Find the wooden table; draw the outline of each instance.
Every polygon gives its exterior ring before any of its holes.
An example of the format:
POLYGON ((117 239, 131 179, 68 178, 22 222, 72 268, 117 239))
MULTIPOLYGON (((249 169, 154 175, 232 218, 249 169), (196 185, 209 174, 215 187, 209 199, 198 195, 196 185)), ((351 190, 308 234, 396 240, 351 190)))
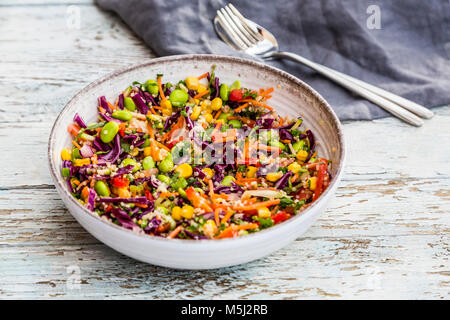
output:
POLYGON ((48 170, 46 154, 48 134, 55 117, 68 100, 91 81, 118 68, 137 63, 155 55, 115 16, 101 11, 88 0, 66 2, 54 0, 26 1, 3 0, 0 4, 0 140, 2 164, 0 168, 0 298, 69 298, 92 299, 115 298, 144 299, 231 299, 378 298, 449 299, 450 282, 449 252, 450 210, 450 106, 435 108, 436 116, 420 128, 411 127, 393 118, 345 123, 344 128, 348 146, 348 160, 344 178, 329 208, 306 234, 285 248, 267 257, 245 265, 209 271, 178 271, 144 264, 117 253, 90 236, 69 214, 54 187, 48 170), (68 27, 68 13, 80 10, 80 29, 68 27), (75 3, 76 7, 68 11, 68 5, 75 3))

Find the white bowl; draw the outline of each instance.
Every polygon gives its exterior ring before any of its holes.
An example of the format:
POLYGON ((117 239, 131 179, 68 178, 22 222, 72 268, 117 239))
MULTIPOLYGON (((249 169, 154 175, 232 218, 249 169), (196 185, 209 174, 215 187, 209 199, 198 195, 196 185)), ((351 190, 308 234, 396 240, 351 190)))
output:
POLYGON ((74 218, 92 235, 110 247, 126 255, 142 261, 157 265, 181 269, 209 269, 242 264, 265 256, 283 247, 304 233, 323 211, 335 191, 341 177, 345 154, 345 150, 340 122, 326 101, 313 89, 297 78, 283 71, 264 64, 240 58, 214 55, 180 55, 153 59, 145 63, 112 73, 94 82, 82 90, 66 105, 57 118, 50 134, 48 152, 50 169, 57 190, 74 218), (189 76, 202 74, 211 69, 212 65, 216 65, 216 74, 221 82, 230 83, 239 78, 242 85, 249 88, 274 87, 275 91, 270 103, 281 115, 302 116, 304 120, 303 128, 310 128, 316 136, 320 155, 332 160, 331 173, 333 177, 329 186, 319 199, 302 213, 284 222, 270 228, 238 238, 215 240, 191 240, 169 239, 135 233, 101 218, 84 207, 72 197, 61 174, 61 164, 60 151, 71 144, 71 138, 66 129, 77 111, 87 122, 94 122, 97 117, 97 97, 104 95, 110 100, 114 100, 120 92, 134 81, 143 82, 159 73, 164 74, 164 80, 174 83, 189 76))

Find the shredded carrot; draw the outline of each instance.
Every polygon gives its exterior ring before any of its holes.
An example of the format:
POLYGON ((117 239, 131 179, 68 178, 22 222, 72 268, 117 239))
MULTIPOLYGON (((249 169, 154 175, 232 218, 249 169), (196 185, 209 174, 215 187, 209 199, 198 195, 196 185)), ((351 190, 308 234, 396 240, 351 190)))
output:
POLYGON ((82 190, 81 195, 81 196, 85 201, 88 198, 89 194, 89 187, 85 186, 82 190))
POLYGON ((158 110, 162 110, 163 109, 159 106, 155 106, 157 105, 153 106, 153 108, 158 110))
POLYGON ((220 220, 219 221, 220 217, 219 216, 220 208, 216 208, 215 211, 215 222, 217 226, 219 226, 220 220))
POLYGON ((255 223, 248 223, 250 224, 245 224, 239 225, 237 226, 237 230, 241 230, 256 229, 260 226, 259 225, 255 223))
POLYGON ((170 197, 172 196, 176 196, 180 193, 176 192, 161 192, 159 196, 162 198, 170 197))
POLYGON ((98 163, 98 159, 97 154, 94 154, 92 157, 92 164, 97 164, 98 163))
POLYGON ((210 90, 209 89, 204 91, 200 93, 199 93, 193 97, 195 98, 193 99, 198 99, 208 94, 209 94, 210 90))
POLYGON ((281 142, 285 143, 289 143, 292 141, 290 140, 280 140, 281 142))
POLYGON ((112 105, 109 101, 107 103, 111 110, 113 110, 117 109, 117 107, 112 105))
POLYGON ((214 194, 214 190, 213 181, 212 180, 208 180, 209 189, 209 193, 210 197, 213 197, 215 193, 214 194))
POLYGON ((274 90, 273 86, 272 88, 270 88, 260 94, 261 97, 263 97, 273 92, 274 90))
POLYGON ((73 123, 69 125, 67 129, 69 133, 70 133, 75 136, 77 136, 79 132, 81 129, 79 125, 75 123, 73 123))
POLYGON ((222 112, 222 110, 218 110, 220 111, 217 111, 214 117, 214 119, 218 119, 218 118, 222 112))
POLYGON ((259 228, 259 225, 255 223, 251 223, 249 224, 237 225, 239 226, 234 225, 230 226, 222 231, 219 235, 215 237, 217 239, 234 237, 235 236, 237 231, 241 230, 254 229, 259 228))
POLYGON ((137 206, 141 208, 145 208, 149 207, 145 204, 135 203, 135 206, 137 206))
POLYGON ((231 210, 228 210, 225 216, 222 218, 221 223, 225 223, 232 217, 235 212, 231 210))
POLYGON ((81 147, 76 141, 72 140, 73 145, 74 145, 79 149, 81 149, 81 147))
POLYGON ((151 139, 155 140, 155 137, 152 125, 150 124, 152 123, 148 123, 147 126, 151 139))
POLYGON ((276 205, 280 203, 280 199, 276 199, 274 200, 270 200, 257 203, 249 205, 241 206, 233 206, 234 211, 235 210, 242 211, 248 211, 255 210, 261 207, 269 207, 273 205, 276 205))
POLYGON ((163 91, 161 81, 161 76, 158 76, 157 81, 157 83, 161 99, 161 101, 166 99, 166 98, 163 91))
POLYGON ((234 110, 235 113, 238 113, 239 112, 245 108, 250 104, 248 103, 246 103, 242 105, 234 110))
POLYGON ((165 150, 169 152, 171 151, 169 148, 159 142, 155 140, 156 144, 156 145, 165 150))
MULTIPOLYGON (((249 99, 243 99, 245 100, 240 100, 240 102, 246 102, 250 103, 254 105, 261 106, 271 111, 273 111, 273 108, 261 102, 255 101, 257 100, 249 99)), ((240 108, 235 109, 235 112, 239 112, 243 106, 239 107, 240 108)))
POLYGON ((173 239, 175 237, 182 231, 183 227, 181 225, 177 227, 168 235, 168 238, 173 239))
POLYGON ((208 76, 209 72, 207 72, 203 74, 198 77, 199 80, 204 78, 208 76))

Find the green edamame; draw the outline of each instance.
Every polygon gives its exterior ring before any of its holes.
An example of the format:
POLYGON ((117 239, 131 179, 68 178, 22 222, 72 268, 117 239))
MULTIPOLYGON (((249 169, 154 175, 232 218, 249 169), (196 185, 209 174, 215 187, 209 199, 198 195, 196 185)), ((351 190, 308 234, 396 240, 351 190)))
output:
POLYGON ((228 101, 230 90, 230 89, 227 84, 222 84, 220 87, 220 96, 223 101, 228 101))
POLYGON ((151 142, 149 138, 147 138, 144 143, 144 144, 141 145, 141 148, 144 148, 150 146, 151 142))
POLYGON ((118 132, 119 128, 119 127, 118 123, 114 121, 110 121, 102 128, 100 136, 101 139, 104 143, 108 143, 112 141, 118 132))
POLYGON ((99 196, 103 196, 106 197, 110 196, 110 191, 108 185, 103 181, 99 180, 95 182, 94 189, 96 191, 99 196))
POLYGON ((178 177, 176 180, 172 181, 171 186, 172 188, 176 190, 181 189, 185 189, 187 186, 188 185, 186 179, 182 177, 178 177))
POLYGON ((144 86, 145 86, 145 90, 151 94, 154 95, 154 94, 158 94, 158 86, 156 81, 151 79, 149 80, 147 80, 144 86))
POLYGON ((304 140, 300 140, 300 141, 295 142, 292 147, 293 147, 294 151, 297 152, 303 149, 305 144, 305 141, 304 140))
POLYGON ((130 165, 133 165, 132 173, 134 173, 139 170, 139 169, 138 165, 136 161, 130 158, 127 158, 122 161, 120 166, 123 167, 130 165))
POLYGON ((242 123, 238 120, 234 119, 233 120, 229 120, 228 123, 228 124, 234 128, 240 128, 242 127, 242 123))
POLYGON ((159 163, 158 167, 161 172, 166 173, 167 173, 173 170, 174 166, 174 165, 171 154, 168 154, 165 159, 164 159, 159 163))
POLYGON ((236 180, 235 179, 233 176, 225 176, 221 183, 222 185, 227 186, 231 186, 232 182, 236 180))
POLYGON ((167 184, 170 184, 171 181, 170 178, 164 175, 158 175, 157 178, 158 179, 163 182, 167 184))
POLYGON ((277 140, 270 140, 270 145, 276 147, 277 147, 284 151, 286 150, 286 145, 281 142, 277 140))
POLYGON ((220 119, 224 120, 224 123, 227 123, 228 121, 228 117, 232 115, 231 113, 221 113, 219 117, 217 118, 220 119))
POLYGON ((240 81, 238 80, 236 80, 230 87, 230 93, 233 90, 238 89, 242 88, 241 87, 240 81))
POLYGON ((172 91, 169 96, 169 99, 173 106, 177 107, 181 107, 185 105, 188 100, 189 97, 187 93, 184 91, 180 89, 176 89, 172 91))
POLYGON ((152 168, 155 168, 155 163, 152 157, 150 156, 148 156, 144 158, 142 162, 142 167, 143 165, 144 170, 148 170, 152 168))
POLYGON ((125 110, 117 110, 112 113, 112 117, 123 121, 128 121, 132 119, 132 115, 129 111, 125 110))
POLYGON ((128 97, 125 97, 124 100, 124 107, 130 111, 134 111, 136 110, 136 106, 132 98, 128 97))

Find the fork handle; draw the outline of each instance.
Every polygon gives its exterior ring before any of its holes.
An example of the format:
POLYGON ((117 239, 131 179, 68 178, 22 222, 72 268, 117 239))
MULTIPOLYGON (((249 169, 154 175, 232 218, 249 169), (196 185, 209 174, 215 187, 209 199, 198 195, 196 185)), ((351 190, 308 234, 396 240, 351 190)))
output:
POLYGON ((272 52, 269 58, 286 58, 293 61, 298 62, 309 67, 317 72, 330 79, 351 91, 378 105, 389 112, 408 123, 417 126, 421 126, 424 122, 415 115, 407 110, 413 110, 427 118, 433 115, 431 111, 406 99, 395 95, 386 91, 354 78, 331 69, 295 54, 287 52, 272 52))

